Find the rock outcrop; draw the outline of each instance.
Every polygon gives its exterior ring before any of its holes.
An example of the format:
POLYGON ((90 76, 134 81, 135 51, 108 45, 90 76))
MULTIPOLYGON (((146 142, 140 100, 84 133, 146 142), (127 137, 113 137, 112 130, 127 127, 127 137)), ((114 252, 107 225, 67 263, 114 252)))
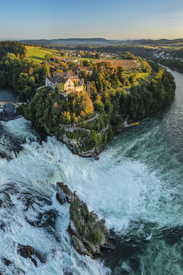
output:
POLYGON ((4 204, 3 200, 0 199, 0 207, 3 207, 4 204))
POLYGON ((34 249, 29 245, 24 245, 18 244, 17 247, 17 253, 23 257, 26 258, 30 258, 31 260, 35 265, 35 266, 39 266, 38 265, 39 260, 41 263, 46 263, 47 259, 47 258, 46 254, 42 253, 41 253, 38 251, 34 249))
MULTIPOLYGON (((4 257, 1 258, 3 264, 4 262, 4 265, 9 266, 11 265, 13 267, 11 268, 12 274, 24 275, 25 273, 25 271, 18 267, 17 264, 11 261, 4 257)), ((5 275, 5 273, 1 273, 0 271, 0 275, 5 275)))
POLYGON ((34 250, 31 246, 27 245, 26 246, 19 244, 18 243, 17 249, 17 253, 21 255, 22 257, 26 258, 30 258, 31 260, 35 265, 36 267, 37 265, 37 261, 31 256, 34 254, 34 250))
POLYGON ((70 203, 72 198, 72 193, 68 187, 68 186, 63 183, 64 182, 58 182, 56 186, 57 196, 57 200, 62 204, 67 201, 70 203))
POLYGON ((28 245, 26 246, 19 244, 18 245, 17 249, 18 255, 19 253, 22 257, 27 258, 31 258, 31 257, 33 254, 34 253, 34 249, 30 246, 28 245))
POLYGON ((81 240, 74 235, 72 235, 72 239, 74 247, 79 254, 82 254, 90 256, 92 258, 93 258, 92 256, 88 251, 81 240))
POLYGON ((93 211, 89 212, 87 205, 82 201, 80 199, 76 194, 76 192, 72 193, 68 186, 63 183, 58 183, 56 188, 57 192, 57 197, 58 201, 62 204, 66 201, 70 202, 70 218, 69 231, 72 237, 73 244, 75 248, 78 253, 87 255, 91 257, 96 254, 101 254, 100 246, 104 239, 106 234, 108 234, 108 230, 106 229, 104 220, 100 220, 96 213, 93 211))

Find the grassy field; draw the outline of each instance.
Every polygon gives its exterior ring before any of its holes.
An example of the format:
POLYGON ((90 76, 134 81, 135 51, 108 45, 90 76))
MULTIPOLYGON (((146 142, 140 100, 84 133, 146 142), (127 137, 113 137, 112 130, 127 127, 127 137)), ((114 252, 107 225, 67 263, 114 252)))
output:
POLYGON ((151 74, 147 73, 137 73, 136 76, 137 74, 137 78, 140 83, 143 82, 141 81, 148 82, 153 76, 151 74))
MULTIPOLYGON (((109 59, 109 63, 110 63, 112 68, 117 68, 118 66, 122 66, 126 69, 136 68, 138 67, 138 63, 136 61, 132 60, 123 60, 109 59)), ((105 62, 108 60, 106 59, 101 59, 99 60, 94 62, 94 63, 101 62, 105 62)))
POLYGON ((27 50, 27 57, 33 59, 33 60, 38 62, 42 62, 46 54, 56 54, 57 56, 58 52, 53 50, 47 49, 40 47, 26 46, 27 50))
POLYGON ((70 59, 75 59, 81 61, 88 60, 90 62, 98 60, 96 59, 84 57, 80 57, 70 56, 65 56, 63 57, 65 60, 70 59))
MULTIPOLYGON (((153 75, 149 73, 136 73, 137 81, 132 85, 137 86, 143 83, 146 83, 152 79, 153 75)), ((129 76, 128 77, 134 73, 129 72, 131 71, 126 71, 125 73, 124 71, 124 75, 125 77, 129 76)), ((124 88, 129 88, 131 87, 131 83, 129 86, 124 86, 124 88)))

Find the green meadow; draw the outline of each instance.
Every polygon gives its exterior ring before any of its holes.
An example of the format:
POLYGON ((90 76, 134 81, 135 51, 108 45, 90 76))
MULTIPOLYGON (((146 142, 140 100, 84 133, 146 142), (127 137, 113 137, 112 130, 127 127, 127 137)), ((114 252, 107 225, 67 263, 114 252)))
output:
POLYGON ((47 49, 40 47, 26 46, 27 52, 27 57, 33 59, 33 60, 38 62, 42 62, 46 54, 56 54, 57 56, 58 52, 54 50, 47 49))

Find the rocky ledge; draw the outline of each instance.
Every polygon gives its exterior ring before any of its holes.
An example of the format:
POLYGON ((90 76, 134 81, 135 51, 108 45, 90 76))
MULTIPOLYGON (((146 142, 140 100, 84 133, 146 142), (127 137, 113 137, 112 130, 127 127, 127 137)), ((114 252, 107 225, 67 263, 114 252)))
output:
POLYGON ((93 255, 102 253, 100 248, 105 242, 105 235, 109 233, 105 225, 105 220, 100 220, 96 213, 93 211, 89 211, 87 205, 76 195, 76 191, 72 192, 68 187, 68 186, 61 182, 59 182, 56 187, 57 193, 57 200, 62 204, 67 200, 70 204, 70 218, 69 231, 71 235, 74 247, 78 253, 87 255, 93 258, 93 255))

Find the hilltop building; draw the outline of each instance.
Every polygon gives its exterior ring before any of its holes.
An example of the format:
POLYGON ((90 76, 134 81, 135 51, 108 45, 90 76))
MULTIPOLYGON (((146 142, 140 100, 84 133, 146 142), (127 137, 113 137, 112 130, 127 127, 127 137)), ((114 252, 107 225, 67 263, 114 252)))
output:
POLYGON ((84 81, 83 79, 79 79, 77 75, 73 74, 73 76, 67 76, 68 73, 73 73, 71 72, 66 72, 64 73, 55 73, 53 77, 51 77, 47 76, 45 80, 45 86, 48 87, 48 86, 53 89, 55 90, 56 86, 61 83, 64 85, 64 90, 63 94, 64 96, 68 96, 71 92, 78 91, 78 92, 83 90, 84 85, 84 81), (77 81, 77 85, 75 87, 75 84, 77 81))
POLYGON ((60 72, 54 73, 54 77, 55 75, 60 76, 69 77, 73 79, 76 78, 78 79, 78 74, 76 72, 72 71, 68 71, 66 72, 60 72))

